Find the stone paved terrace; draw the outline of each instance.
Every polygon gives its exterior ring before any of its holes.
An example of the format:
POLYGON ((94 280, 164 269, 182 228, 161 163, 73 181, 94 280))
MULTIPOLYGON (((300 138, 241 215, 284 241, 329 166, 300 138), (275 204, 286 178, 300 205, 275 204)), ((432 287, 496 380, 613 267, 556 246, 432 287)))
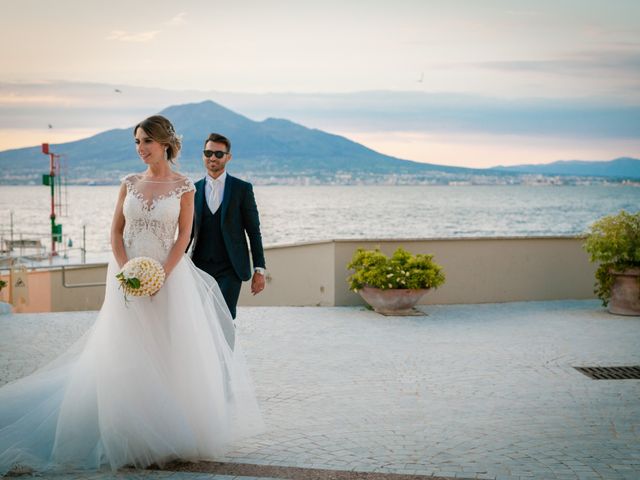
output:
MULTIPOLYGON (((51 477, 61 479, 168 479, 177 480, 279 478, 320 478, 319 471, 360 471, 359 479, 394 474, 492 479, 640 479, 640 380, 592 380, 572 367, 640 365, 640 317, 611 316, 594 300, 419 307, 427 317, 384 317, 360 307, 240 307, 238 329, 269 431, 240 445, 220 461, 263 466, 256 476, 207 473, 207 468, 186 465, 187 472, 124 471, 117 473, 80 473, 51 477), (273 467, 298 467, 273 476, 273 467)), ((27 374, 76 339, 94 320, 96 312, 0 315, 0 384, 27 374)), ((344 472, 334 478, 351 478, 344 472)))

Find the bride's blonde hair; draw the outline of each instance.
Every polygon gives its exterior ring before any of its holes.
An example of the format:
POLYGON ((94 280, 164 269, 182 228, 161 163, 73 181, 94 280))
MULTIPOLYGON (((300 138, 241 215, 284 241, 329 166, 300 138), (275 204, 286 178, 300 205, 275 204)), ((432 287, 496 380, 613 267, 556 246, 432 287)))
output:
POLYGON ((154 115, 144 120, 135 126, 133 133, 134 137, 140 127, 152 140, 167 146, 167 160, 173 163, 178 156, 182 145, 181 139, 177 136, 174 128, 170 121, 162 115, 154 115))

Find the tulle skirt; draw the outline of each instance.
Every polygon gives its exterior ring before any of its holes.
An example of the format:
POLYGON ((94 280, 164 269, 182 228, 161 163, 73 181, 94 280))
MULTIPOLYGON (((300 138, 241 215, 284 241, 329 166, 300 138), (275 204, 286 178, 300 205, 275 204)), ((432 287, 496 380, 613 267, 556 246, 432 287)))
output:
POLYGON ((217 459, 242 437, 256 435, 264 429, 240 346, 234 338, 232 321, 218 286, 213 278, 195 267, 186 255, 174 269, 159 292, 153 297, 130 297, 126 304, 116 281, 117 266, 113 258, 108 267, 105 301, 92 328, 61 357, 30 375, 0 388, 0 475, 19 463, 37 470, 75 468, 98 468, 107 465, 114 469, 127 465, 141 468, 177 459, 195 461, 217 459))

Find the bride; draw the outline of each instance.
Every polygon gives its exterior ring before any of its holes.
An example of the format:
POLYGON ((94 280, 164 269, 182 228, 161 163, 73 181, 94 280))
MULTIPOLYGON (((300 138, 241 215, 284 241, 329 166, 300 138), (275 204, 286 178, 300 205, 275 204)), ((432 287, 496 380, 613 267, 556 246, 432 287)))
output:
POLYGON ((62 356, 29 376, 0 388, 0 475, 19 465, 34 469, 97 468, 107 465, 114 469, 126 465, 142 468, 176 459, 194 461, 219 459, 238 438, 259 433, 263 425, 240 348, 235 339, 233 322, 223 297, 214 279, 196 268, 184 252, 189 241, 194 207, 194 185, 190 180, 174 171, 170 165, 180 152, 181 144, 171 123, 163 116, 152 116, 133 128, 137 152, 147 167, 145 173, 128 175, 122 182, 111 229, 113 257, 109 263, 104 303, 92 328, 62 356), (140 256, 152 257, 162 263, 166 275, 165 285, 152 297, 129 297, 127 302, 119 289, 116 274, 128 260, 140 256))

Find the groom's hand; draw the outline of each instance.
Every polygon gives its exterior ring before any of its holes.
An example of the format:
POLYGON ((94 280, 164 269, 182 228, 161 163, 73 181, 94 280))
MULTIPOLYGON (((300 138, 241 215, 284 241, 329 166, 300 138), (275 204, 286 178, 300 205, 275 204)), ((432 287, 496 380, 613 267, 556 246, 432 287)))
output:
POLYGON ((262 273, 255 272, 252 278, 251 289, 252 294, 255 295, 259 293, 264 289, 265 285, 265 277, 262 273))

